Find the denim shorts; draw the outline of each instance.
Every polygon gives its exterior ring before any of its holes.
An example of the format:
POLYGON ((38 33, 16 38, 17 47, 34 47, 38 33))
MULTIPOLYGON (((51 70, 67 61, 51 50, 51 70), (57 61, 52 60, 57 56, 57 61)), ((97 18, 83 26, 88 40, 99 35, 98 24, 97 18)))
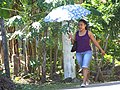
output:
POLYGON ((76 58, 81 69, 82 68, 88 68, 89 66, 89 64, 92 58, 92 51, 90 50, 88 51, 78 53, 80 52, 77 52, 76 54, 76 58))

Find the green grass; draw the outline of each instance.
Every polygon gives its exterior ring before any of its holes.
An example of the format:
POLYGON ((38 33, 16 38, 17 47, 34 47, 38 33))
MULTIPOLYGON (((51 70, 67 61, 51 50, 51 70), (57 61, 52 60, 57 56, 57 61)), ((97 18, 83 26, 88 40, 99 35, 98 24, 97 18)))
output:
POLYGON ((53 84, 47 83, 41 85, 33 84, 17 84, 17 89, 15 90, 57 90, 69 88, 67 89, 71 88, 78 87, 81 85, 78 83, 59 83, 61 82, 57 83, 59 82, 53 84))

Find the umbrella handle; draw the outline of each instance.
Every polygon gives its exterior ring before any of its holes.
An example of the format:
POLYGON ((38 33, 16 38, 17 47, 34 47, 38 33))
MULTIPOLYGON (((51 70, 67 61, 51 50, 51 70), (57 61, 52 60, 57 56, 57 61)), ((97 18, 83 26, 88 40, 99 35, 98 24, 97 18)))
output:
POLYGON ((70 22, 68 20, 68 27, 69 29, 67 31, 68 36, 71 32, 70 29, 70 22))

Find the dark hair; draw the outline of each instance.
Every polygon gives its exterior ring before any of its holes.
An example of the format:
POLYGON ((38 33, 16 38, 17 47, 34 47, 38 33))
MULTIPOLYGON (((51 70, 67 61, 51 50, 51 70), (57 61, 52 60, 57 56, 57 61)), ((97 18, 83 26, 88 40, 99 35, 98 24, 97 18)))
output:
POLYGON ((86 25, 85 29, 88 30, 89 28, 88 22, 86 20, 82 19, 81 18, 78 22, 78 23, 82 22, 86 25))

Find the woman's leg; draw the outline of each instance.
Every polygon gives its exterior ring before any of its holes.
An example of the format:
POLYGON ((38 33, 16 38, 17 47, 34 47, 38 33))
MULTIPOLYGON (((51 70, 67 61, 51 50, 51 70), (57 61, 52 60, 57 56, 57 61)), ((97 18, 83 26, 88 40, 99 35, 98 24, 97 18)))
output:
POLYGON ((79 65, 80 69, 82 69, 82 62, 83 64, 82 60, 83 62, 82 57, 81 53, 76 53, 76 58, 79 65))
POLYGON ((87 84, 85 83, 87 82, 89 77, 88 78, 89 74, 89 69, 88 69, 90 61, 91 61, 92 57, 92 51, 87 51, 84 53, 83 62, 83 67, 82 65, 83 71, 83 75, 84 79, 83 77, 83 83, 87 84))
POLYGON ((88 79, 88 68, 83 68, 83 83, 86 84, 86 82, 88 79))
POLYGON ((90 72, 88 68, 88 73, 86 83, 88 86, 90 82, 89 78, 90 76, 90 72))

